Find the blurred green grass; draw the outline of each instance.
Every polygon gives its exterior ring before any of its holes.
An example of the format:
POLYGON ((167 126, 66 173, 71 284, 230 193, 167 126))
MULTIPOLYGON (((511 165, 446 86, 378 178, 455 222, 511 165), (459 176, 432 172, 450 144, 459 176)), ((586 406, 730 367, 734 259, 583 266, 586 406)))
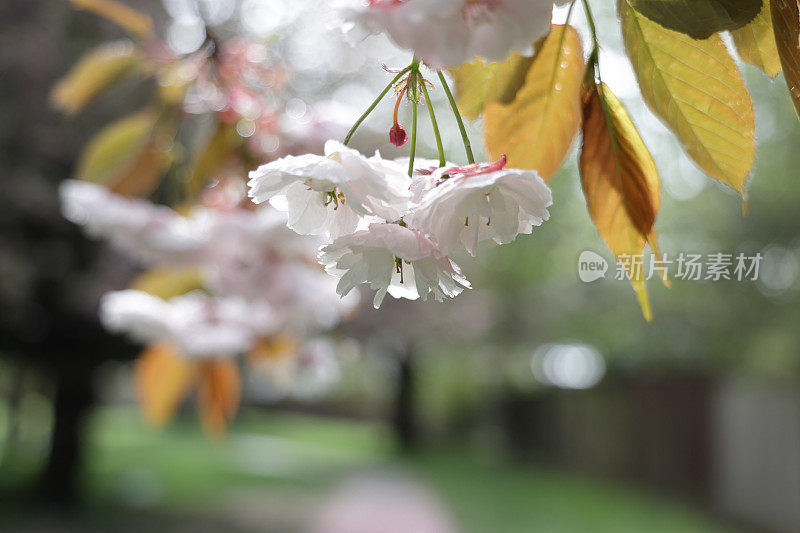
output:
POLYGON ((264 522, 272 525, 271 531, 301 531, 311 512, 340 481, 358 473, 391 472, 427 483, 450 509, 464 533, 597 532, 706 532, 726 530, 695 509, 627 487, 564 473, 514 465, 469 453, 466 449, 451 451, 425 451, 404 457, 394 455, 387 429, 379 424, 264 411, 243 413, 226 438, 214 441, 205 437, 191 416, 181 418, 162 432, 145 427, 133 408, 115 407, 100 409, 91 419, 87 469, 82 482, 90 503, 109 525, 117 516, 206 516, 236 525, 235 530, 264 530, 264 522))

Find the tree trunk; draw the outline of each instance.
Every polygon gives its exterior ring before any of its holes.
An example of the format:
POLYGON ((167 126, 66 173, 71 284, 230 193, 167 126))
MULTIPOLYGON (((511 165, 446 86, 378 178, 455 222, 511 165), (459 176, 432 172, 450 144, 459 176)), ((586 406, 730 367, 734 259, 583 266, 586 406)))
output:
POLYGON ((393 426, 396 439, 400 451, 404 453, 411 452, 417 448, 419 437, 416 421, 414 401, 415 371, 415 359, 412 351, 408 350, 404 357, 400 358, 397 376, 393 418, 393 426))
POLYGON ((69 505, 76 502, 78 493, 79 477, 83 455, 86 416, 94 400, 91 384, 91 371, 87 368, 59 369, 56 375, 56 388, 53 409, 54 420, 50 451, 47 462, 39 481, 39 491, 44 498, 55 503, 69 505))

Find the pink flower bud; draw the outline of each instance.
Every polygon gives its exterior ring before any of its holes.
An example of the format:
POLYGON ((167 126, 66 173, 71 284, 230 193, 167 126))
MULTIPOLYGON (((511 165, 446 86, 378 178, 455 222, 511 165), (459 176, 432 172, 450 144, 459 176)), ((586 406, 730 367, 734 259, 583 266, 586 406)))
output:
POLYGON ((405 130, 399 123, 395 123, 390 130, 389 134, 390 142, 396 146, 399 147, 406 143, 408 137, 405 130))

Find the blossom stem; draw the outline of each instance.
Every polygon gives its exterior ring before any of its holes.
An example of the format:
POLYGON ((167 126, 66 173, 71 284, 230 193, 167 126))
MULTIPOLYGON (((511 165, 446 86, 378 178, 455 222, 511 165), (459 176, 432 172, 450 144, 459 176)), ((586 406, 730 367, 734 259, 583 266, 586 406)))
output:
POLYGON ((422 81, 422 86, 426 103, 431 121, 436 141, 439 160, 439 166, 442 167, 446 165, 444 151, 440 134, 432 103, 426 86, 426 82, 422 81))
POLYGON ((374 109, 383 98, 401 77, 411 70, 411 66, 408 66, 399 72, 383 90, 362 115, 357 120, 349 131, 343 143, 344 145, 348 145, 348 144, 356 130, 374 109))
POLYGON ((599 47, 598 41, 595 21, 587 0, 582 0, 588 23, 590 27, 591 32, 595 49, 599 47))
POLYGON ((457 107, 456 103, 444 76, 441 71, 437 72, 437 73, 450 104, 452 110, 456 119, 462 138, 467 156, 468 164, 474 164, 475 162, 469 139, 460 114, 457 107))
POLYGON ((413 175, 415 155, 416 148, 417 126, 417 111, 418 105, 416 101, 412 101, 412 117, 411 142, 409 159, 409 163, 408 174, 410 177, 413 175))
POLYGON ((577 4, 578 0, 572 0, 569 7, 565 23, 563 24, 570 24, 572 14, 576 4, 577 4))
POLYGON ((394 108, 393 119, 393 124, 398 124, 398 113, 400 104, 402 100, 402 97, 406 90, 407 89, 403 88, 398 95, 396 103, 394 108))
MULTIPOLYGON (((597 34, 595 21, 587 0, 582 0, 582 2, 592 36, 593 42, 593 46, 587 61, 586 71, 584 77, 584 83, 594 84, 598 81, 601 81, 599 67, 599 43, 597 34)), ((571 15, 572 6, 569 11, 571 15)))

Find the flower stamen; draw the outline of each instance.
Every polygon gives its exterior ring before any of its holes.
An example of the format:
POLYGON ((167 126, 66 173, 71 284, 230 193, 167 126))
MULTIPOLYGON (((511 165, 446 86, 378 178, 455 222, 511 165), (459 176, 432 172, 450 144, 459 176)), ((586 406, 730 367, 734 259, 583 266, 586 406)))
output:
POLYGON ((395 263, 396 273, 400 274, 400 284, 404 283, 404 281, 403 262, 401 258, 397 257, 395 257, 395 263))
POLYGON ((338 210, 339 205, 345 203, 345 196, 335 188, 332 190, 325 193, 325 199, 323 205, 326 207, 332 203, 334 204, 334 211, 338 210))

